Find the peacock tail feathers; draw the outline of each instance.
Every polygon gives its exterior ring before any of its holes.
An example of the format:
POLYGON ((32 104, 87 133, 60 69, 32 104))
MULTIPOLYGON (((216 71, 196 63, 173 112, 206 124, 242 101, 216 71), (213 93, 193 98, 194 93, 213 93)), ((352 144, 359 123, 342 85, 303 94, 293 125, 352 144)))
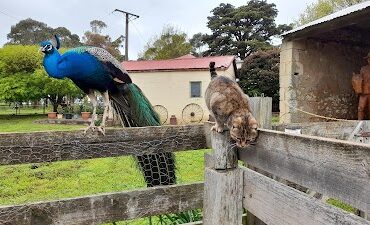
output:
POLYGON ((130 103, 131 111, 131 115, 134 121, 140 126, 159 126, 160 124, 160 120, 158 115, 154 110, 150 102, 149 101, 142 92, 138 86, 137 86, 133 83, 129 84, 127 84, 128 86, 128 90, 127 94, 128 100, 130 103))
MULTIPOLYGON (((127 126, 159 126, 160 122, 159 117, 148 100, 138 86, 132 83, 126 84, 120 89, 124 95, 121 94, 111 95, 113 106, 120 116, 122 122, 127 126), (130 112, 126 112, 128 108, 130 112)), ((161 185, 171 185, 176 183, 176 176, 175 172, 176 168, 175 163, 175 158, 174 154, 170 152, 161 153, 146 155, 140 155, 136 156, 137 161, 144 176, 145 181, 148 187, 151 187, 161 185)))

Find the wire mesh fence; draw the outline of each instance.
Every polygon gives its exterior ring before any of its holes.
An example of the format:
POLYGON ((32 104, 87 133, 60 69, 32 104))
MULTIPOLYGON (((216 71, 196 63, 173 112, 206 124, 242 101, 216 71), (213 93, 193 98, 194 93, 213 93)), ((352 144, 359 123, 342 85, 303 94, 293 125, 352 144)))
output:
POLYGON ((45 114, 51 110, 52 108, 50 104, 49 106, 42 104, 38 105, 28 104, 16 104, 12 103, 8 104, 4 103, 0 103, 0 115, 28 115, 41 114, 45 114))

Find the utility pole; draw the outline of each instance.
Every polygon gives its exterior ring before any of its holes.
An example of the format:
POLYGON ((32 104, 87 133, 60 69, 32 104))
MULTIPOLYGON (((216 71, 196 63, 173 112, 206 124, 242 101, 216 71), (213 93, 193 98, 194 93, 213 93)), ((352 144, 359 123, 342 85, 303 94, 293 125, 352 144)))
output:
POLYGON ((135 19, 139 18, 139 16, 122 10, 116 9, 112 12, 116 12, 116 11, 124 14, 126 19, 125 24, 126 24, 125 31, 125 60, 127 61, 129 60, 128 55, 128 48, 129 32, 129 20, 130 16, 136 17, 135 18, 135 19))

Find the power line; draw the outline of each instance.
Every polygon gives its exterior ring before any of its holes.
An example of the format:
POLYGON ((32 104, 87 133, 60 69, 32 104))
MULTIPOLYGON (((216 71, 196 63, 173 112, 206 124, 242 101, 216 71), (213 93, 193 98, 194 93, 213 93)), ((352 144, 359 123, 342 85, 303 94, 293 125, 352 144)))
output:
POLYGON ((4 12, 0 10, 0 13, 13 19, 19 20, 20 19, 16 17, 4 12))
POLYGON ((128 55, 128 46, 129 34, 128 36, 129 28, 129 22, 130 16, 132 17, 139 18, 139 16, 122 10, 116 9, 112 12, 119 12, 125 15, 126 20, 125 21, 126 25, 125 34, 125 60, 127 61, 129 60, 128 55))
POLYGON ((145 41, 142 35, 142 33, 135 24, 136 23, 132 23, 132 24, 137 32, 138 35, 142 42, 142 44, 145 44, 145 41))

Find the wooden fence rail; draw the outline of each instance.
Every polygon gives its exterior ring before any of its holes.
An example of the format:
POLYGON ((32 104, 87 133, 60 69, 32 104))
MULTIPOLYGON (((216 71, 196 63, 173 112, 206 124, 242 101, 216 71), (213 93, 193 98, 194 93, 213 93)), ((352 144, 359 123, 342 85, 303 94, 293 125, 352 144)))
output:
POLYGON ((105 137, 96 133, 84 135, 82 131, 21 133, 0 134, 0 165, 5 165, 27 163, 34 163, 58 161, 122 156, 129 155, 138 155, 196 149, 201 149, 206 147, 205 135, 202 125, 195 125, 191 126, 172 126, 152 127, 138 128, 116 129, 107 130, 105 137))
POLYGON ((346 141, 324 138, 301 135, 294 135, 276 131, 266 130, 261 130, 258 143, 247 151, 239 150, 239 158, 249 165, 256 167, 279 177, 293 182, 330 197, 339 199, 349 204, 366 212, 370 211, 370 146, 362 144, 353 143, 346 141))
POLYGON ((301 192, 260 174, 250 169, 244 168, 243 171, 243 181, 244 185, 243 198, 243 207, 247 209, 265 223, 270 225, 287 225, 291 224, 302 225, 342 225, 346 224, 357 225, 370 225, 370 221, 364 219, 355 215, 348 213, 324 203, 317 199, 309 196, 301 192))
MULTIPOLYGON (((331 197, 339 199, 366 212, 369 212, 370 196, 370 146, 366 145, 331 139, 300 135, 295 135, 269 130, 260 130, 259 138, 256 145, 248 148, 238 150, 239 159, 243 160, 246 164, 263 170, 281 178, 294 182, 331 197)), ((244 167, 243 171, 244 175, 243 205, 247 210, 267 224, 370 224, 370 222, 362 218, 347 213, 312 198, 307 195, 244 167)), ((224 139, 224 144, 218 144, 218 149, 214 150, 213 156, 206 155, 206 165, 214 169, 221 159, 215 155, 223 151, 232 151, 237 150, 228 148, 227 138, 219 138, 216 142, 224 139)), ((205 191, 217 182, 217 190, 227 184, 231 185, 229 181, 221 178, 216 182, 206 176, 205 183, 205 191)), ((230 211, 225 212, 222 208, 218 208, 219 215, 238 215, 241 210, 234 207, 223 207, 230 211), (231 213, 230 209, 239 210, 231 213)), ((205 195, 204 204, 205 212, 209 211, 206 207, 214 208, 212 203, 205 204, 208 200, 216 204, 219 193, 215 193, 213 197, 205 195)), ((231 218, 224 221, 218 220, 220 225, 230 224, 231 218)), ((215 149, 214 141, 211 137, 211 144, 215 149)), ((234 217, 238 222, 234 224, 240 224, 239 218, 234 217)), ((235 191, 234 196, 239 192, 235 191)))
POLYGON ((194 183, 196 184, 167 186, 124 192, 96 195, 92 196, 44 202, 13 206, 6 206, 0 207, 0 224, 5 225, 47 225, 66 224, 83 225, 87 224, 92 225, 123 220, 133 219, 162 214, 182 212, 188 210, 202 208, 203 190, 203 183, 194 183))

